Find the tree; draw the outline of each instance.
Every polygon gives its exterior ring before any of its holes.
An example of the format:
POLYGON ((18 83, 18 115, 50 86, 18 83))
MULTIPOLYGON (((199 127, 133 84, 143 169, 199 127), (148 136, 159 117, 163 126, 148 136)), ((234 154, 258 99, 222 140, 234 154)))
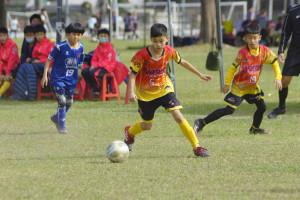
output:
POLYGON ((214 0, 201 0, 201 23, 200 27, 201 27, 200 35, 202 39, 202 42, 206 43, 211 42, 212 38, 216 38, 217 34, 216 21, 216 4, 214 0))
POLYGON ((0 27, 7 27, 6 20, 6 11, 5 4, 5 0, 0 0, 0 27))

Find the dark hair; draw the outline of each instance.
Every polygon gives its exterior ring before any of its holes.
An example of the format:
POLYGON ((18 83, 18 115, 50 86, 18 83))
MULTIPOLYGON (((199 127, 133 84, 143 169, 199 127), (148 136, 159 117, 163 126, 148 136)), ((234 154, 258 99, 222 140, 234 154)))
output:
POLYGON ((101 28, 103 29, 99 29, 97 33, 97 35, 102 34, 107 34, 109 37, 109 30, 105 28, 101 28))
POLYGON ((65 32, 68 33, 79 33, 83 34, 85 31, 84 27, 79 23, 73 23, 69 24, 65 29, 65 32))
POLYGON ((38 24, 38 25, 34 27, 34 33, 42 32, 46 34, 46 30, 44 26, 42 24, 38 24))
POLYGON ((255 23, 253 24, 249 24, 244 27, 244 36, 248 34, 260 34, 261 30, 259 25, 255 23))
POLYGON ((0 28, 0 33, 4 33, 8 34, 8 32, 7 28, 3 27, 0 28))
POLYGON ((168 36, 168 32, 167 27, 163 24, 159 23, 155 23, 157 24, 152 25, 150 33, 151 37, 166 36, 168 36))
POLYGON ((31 14, 30 21, 30 25, 32 23, 33 19, 38 19, 42 22, 40 14, 33 14, 32 16, 31 14))
POLYGON ((33 26, 27 25, 29 26, 25 26, 23 33, 24 31, 24 34, 30 33, 34 33, 35 31, 33 26))
POLYGON ((41 12, 46 11, 46 10, 47 9, 43 8, 42 7, 41 12))

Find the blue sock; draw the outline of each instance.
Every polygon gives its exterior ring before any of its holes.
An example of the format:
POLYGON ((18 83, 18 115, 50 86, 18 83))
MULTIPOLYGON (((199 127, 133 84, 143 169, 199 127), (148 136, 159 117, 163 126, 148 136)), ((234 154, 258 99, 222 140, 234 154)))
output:
POLYGON ((60 130, 66 130, 65 121, 66 108, 58 108, 58 126, 60 130))
MULTIPOLYGON (((58 111, 57 113, 53 115, 54 120, 57 122, 58 122, 58 111)), ((67 113, 70 107, 66 107, 66 113, 67 113)))

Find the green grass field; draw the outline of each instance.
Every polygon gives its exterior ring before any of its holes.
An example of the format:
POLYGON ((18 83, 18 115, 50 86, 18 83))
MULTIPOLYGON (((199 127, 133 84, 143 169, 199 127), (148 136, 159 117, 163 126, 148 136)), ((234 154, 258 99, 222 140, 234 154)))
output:
MULTIPOLYGON (((211 156, 207 158, 197 158, 193 155, 192 148, 169 113, 160 108, 156 113, 153 129, 137 136, 134 148, 126 162, 117 164, 109 161, 105 155, 107 145, 114 140, 123 140, 125 126, 133 124, 140 119, 137 110, 137 103, 124 104, 125 90, 124 82, 120 87, 122 98, 120 102, 113 100, 108 102, 92 101, 75 101, 67 116, 67 126, 69 133, 65 135, 58 134, 49 117, 56 112, 57 102, 47 99, 37 102, 29 102, 10 100, 0 100, 0 199, 196 199, 288 199, 300 199, 300 128, 298 124, 300 119, 300 81, 296 76, 290 85, 287 103, 287 114, 270 121, 266 116, 278 103, 278 95, 273 84, 274 74, 270 65, 265 65, 259 82, 265 94, 265 100, 268 107, 261 127, 273 132, 269 135, 250 135, 248 131, 251 125, 255 106, 244 103, 232 114, 206 126, 199 137, 200 143, 211 152, 211 156)), ((224 95, 220 93, 219 80, 219 72, 209 72, 204 67, 209 45, 197 45, 188 47, 176 48, 183 58, 189 61, 202 72, 214 76, 214 81, 207 84, 180 66, 176 64, 176 74, 178 97, 183 107, 182 113, 192 126, 195 118, 203 117, 218 108, 224 107, 223 101, 224 95)), ((115 46, 123 62, 128 66, 131 58, 143 42, 114 41, 115 46)), ((225 75, 237 53, 238 48, 224 46, 225 75)), ((91 43, 86 39, 83 40, 86 53, 96 47, 97 43, 91 43)))

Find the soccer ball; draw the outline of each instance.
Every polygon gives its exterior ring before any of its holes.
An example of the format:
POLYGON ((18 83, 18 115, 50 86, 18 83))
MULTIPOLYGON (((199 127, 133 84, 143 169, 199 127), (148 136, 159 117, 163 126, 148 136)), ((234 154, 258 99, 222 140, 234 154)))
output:
POLYGON ((127 145, 122 141, 117 140, 110 143, 107 148, 106 155, 111 162, 118 163, 125 161, 129 156, 129 149, 127 145))

